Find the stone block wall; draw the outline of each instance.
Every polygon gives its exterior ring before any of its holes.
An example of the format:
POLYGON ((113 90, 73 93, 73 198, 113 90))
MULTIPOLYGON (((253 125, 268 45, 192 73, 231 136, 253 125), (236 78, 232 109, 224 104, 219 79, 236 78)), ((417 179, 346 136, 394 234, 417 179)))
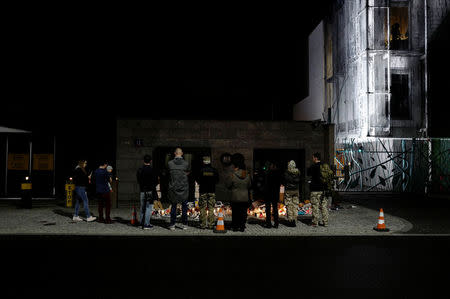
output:
POLYGON ((136 179, 136 170, 142 165, 142 159, 145 154, 152 154, 157 147, 206 147, 211 149, 211 157, 213 165, 220 166, 220 156, 227 151, 232 154, 238 152, 242 153, 246 159, 246 163, 250 171, 253 166, 253 149, 305 149, 306 167, 310 166, 312 153, 320 152, 326 161, 332 161, 334 154, 334 143, 329 141, 334 139, 334 128, 330 125, 315 125, 311 122, 287 121, 233 121, 211 120, 161 120, 139 119, 117 119, 117 142, 116 165, 117 175, 120 179, 119 200, 136 200, 139 191, 136 179), (143 146, 139 147, 135 145, 135 139, 142 139, 143 146))

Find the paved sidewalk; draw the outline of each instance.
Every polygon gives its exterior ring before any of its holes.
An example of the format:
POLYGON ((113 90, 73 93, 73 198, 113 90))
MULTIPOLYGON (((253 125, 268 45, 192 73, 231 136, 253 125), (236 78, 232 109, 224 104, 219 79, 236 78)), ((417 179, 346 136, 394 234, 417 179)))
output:
MULTIPOLYGON (((263 227, 264 221, 249 216, 246 232, 233 232, 229 230, 226 234, 216 234, 209 230, 197 229, 198 221, 190 219, 188 230, 177 229, 173 232, 167 229, 169 218, 164 217, 158 218, 152 217, 153 229, 143 231, 140 227, 130 226, 132 211, 130 207, 121 207, 112 209, 111 216, 114 221, 113 225, 96 222, 76 222, 72 221, 73 208, 68 208, 55 204, 34 204, 33 209, 21 209, 13 205, 1 205, 0 210, 0 235, 15 234, 62 235, 97 235, 126 236, 143 236, 147 235, 158 236, 176 235, 181 236, 215 236, 219 237, 234 236, 296 236, 345 235, 355 236, 362 235, 388 235, 405 233, 412 229, 412 224, 404 219, 385 213, 386 225, 391 231, 379 233, 372 228, 378 224, 379 211, 361 206, 356 206, 345 202, 341 204, 344 208, 336 211, 330 210, 329 227, 311 227, 306 224, 310 221, 300 219, 295 228, 285 226, 282 220, 278 229, 267 229, 263 227)), ((95 205, 90 205, 91 212, 96 216, 97 209, 95 205)), ((231 219, 225 218, 225 223, 227 227, 231 219)), ((79 214, 83 216, 84 211, 79 214)))

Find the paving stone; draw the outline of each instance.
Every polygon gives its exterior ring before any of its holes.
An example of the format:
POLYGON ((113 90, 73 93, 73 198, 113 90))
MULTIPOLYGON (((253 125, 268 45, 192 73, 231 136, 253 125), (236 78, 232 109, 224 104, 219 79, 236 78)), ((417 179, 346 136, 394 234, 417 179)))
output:
MULTIPOLYGON (((390 215, 385 213, 386 225, 391 231, 381 233, 372 229, 378 224, 379 211, 359 206, 355 208, 347 208, 336 211, 330 210, 329 227, 311 227, 307 225, 308 220, 299 220, 296 228, 288 227, 283 224, 283 217, 281 217, 281 223, 278 229, 267 229, 262 226, 265 220, 248 217, 247 228, 245 232, 233 232, 228 230, 226 234, 216 234, 209 230, 202 230, 198 228, 198 220, 189 220, 189 230, 176 229, 174 232, 167 229, 169 218, 165 217, 159 218, 153 217, 154 228, 145 231, 140 228, 130 225, 132 207, 121 207, 112 209, 111 216, 114 221, 113 225, 96 222, 72 222, 73 208, 67 208, 56 205, 47 205, 29 209, 19 209, 14 206, 3 206, 0 210, 0 234, 36 234, 43 235, 47 234, 82 235, 158 235, 199 236, 207 235, 221 237, 241 235, 256 236, 294 236, 317 235, 380 235, 404 233, 412 228, 412 224, 404 219, 390 215)), ((90 205, 91 214, 97 216, 97 205, 90 205)), ((230 225, 231 218, 226 217, 225 222, 226 226, 230 225)), ((79 215, 84 218, 84 211, 81 206, 79 215)), ((350 204, 342 204, 346 207, 350 207, 350 204)))

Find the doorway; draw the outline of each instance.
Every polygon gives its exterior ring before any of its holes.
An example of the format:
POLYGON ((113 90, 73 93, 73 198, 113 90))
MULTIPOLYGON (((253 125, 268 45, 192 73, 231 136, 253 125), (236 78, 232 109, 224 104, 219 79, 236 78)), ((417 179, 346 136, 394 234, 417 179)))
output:
POLYGON ((305 172, 305 149, 254 149, 253 161, 253 165, 254 169, 268 167, 269 162, 276 162, 278 166, 283 172, 287 169, 287 165, 290 160, 294 160, 302 176, 305 172))

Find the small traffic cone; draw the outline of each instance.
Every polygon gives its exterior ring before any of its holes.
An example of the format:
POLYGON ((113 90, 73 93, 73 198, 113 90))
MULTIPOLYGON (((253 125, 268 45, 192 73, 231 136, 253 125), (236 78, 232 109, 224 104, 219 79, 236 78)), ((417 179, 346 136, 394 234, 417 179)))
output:
POLYGON ((224 221, 224 217, 223 212, 221 207, 219 210, 218 217, 218 219, 217 224, 213 231, 215 233, 226 233, 227 231, 225 230, 224 221))
POLYGON ((137 225, 137 219, 136 210, 135 206, 133 206, 133 210, 132 214, 131 225, 137 225))
POLYGON ((383 209, 380 209, 380 213, 378 223, 376 227, 374 227, 374 230, 381 232, 387 232, 390 230, 387 228, 386 227, 384 219, 384 214, 383 209))

